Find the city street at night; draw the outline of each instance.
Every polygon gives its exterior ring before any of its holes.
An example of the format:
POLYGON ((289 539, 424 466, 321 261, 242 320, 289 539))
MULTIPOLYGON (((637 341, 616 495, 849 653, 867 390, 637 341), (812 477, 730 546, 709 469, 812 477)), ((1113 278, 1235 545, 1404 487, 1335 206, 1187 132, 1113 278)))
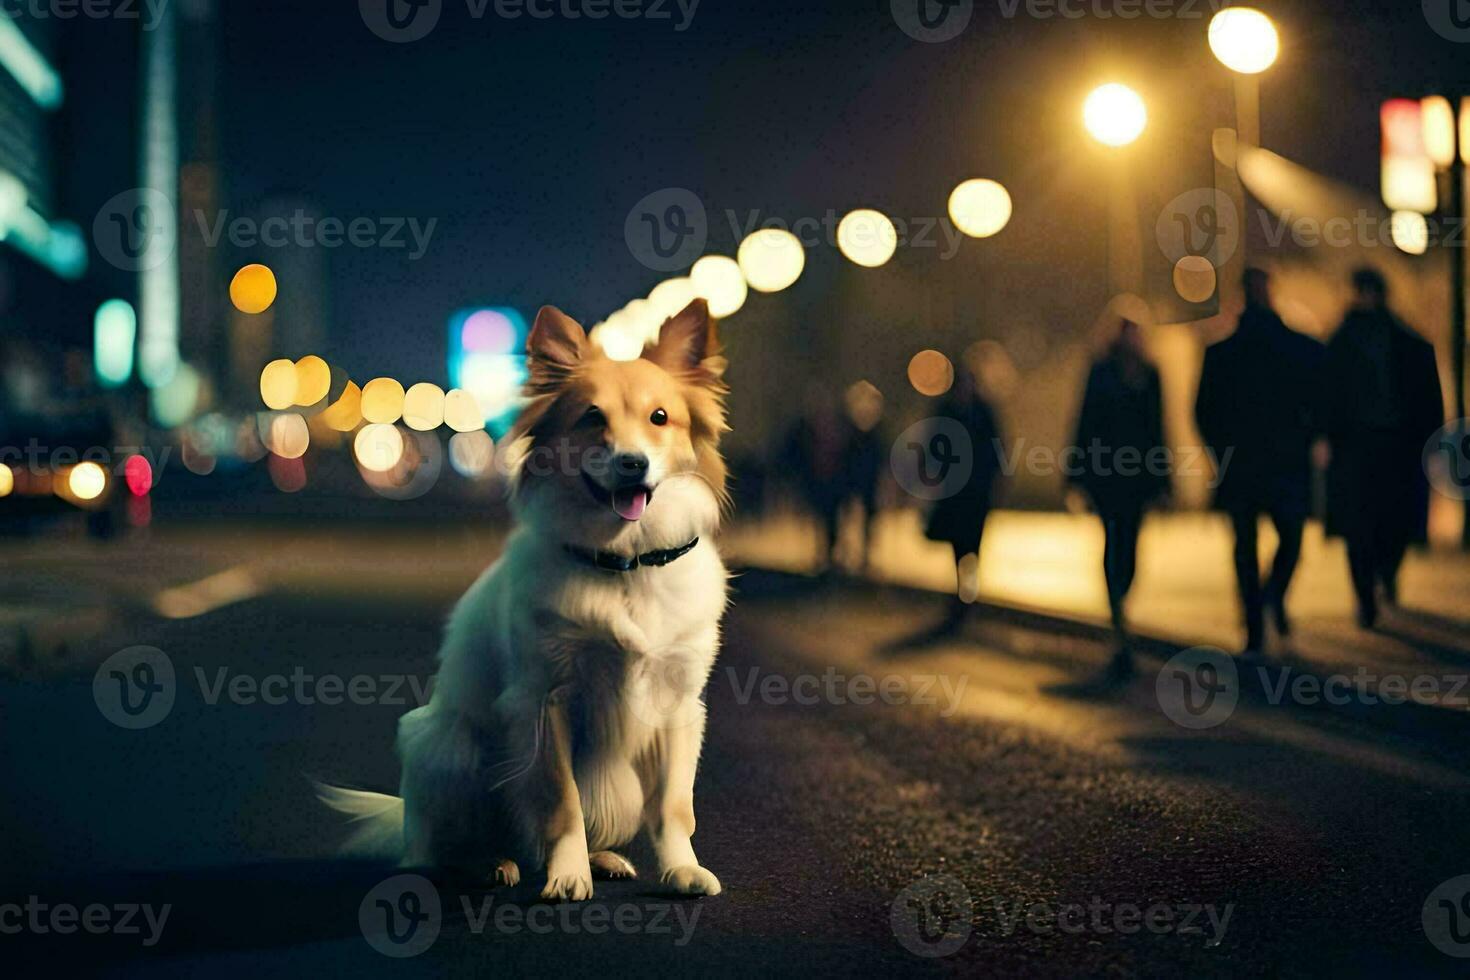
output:
POLYGON ((0 0, 0 977, 591 977, 1431 977, 1464 975, 1470 938, 1470 0, 0 0))
MULTIPOLYGON (((1151 644, 1132 683, 1099 681, 1108 653, 1106 633, 1082 620, 984 605, 961 636, 935 642, 916 637, 943 611, 938 594, 750 569, 739 577, 724 650, 708 690, 711 725, 699 778, 697 845, 727 889, 718 899, 670 904, 645 882, 600 882, 592 904, 557 913, 527 889, 440 885, 442 928, 418 962, 442 970, 613 970, 644 975, 673 969, 779 971, 798 961, 814 972, 909 970, 1163 975, 1244 972, 1449 973, 1454 963, 1424 940, 1420 910, 1439 881, 1466 872, 1465 695, 1455 706, 1272 703, 1269 688, 1246 679, 1237 710, 1220 725, 1195 731, 1170 721, 1154 685, 1174 645, 1151 644), (927 957, 947 922, 922 921, 922 881, 960 881, 974 917, 957 952, 927 957), (1084 907, 1076 921, 1055 918, 1068 905, 1084 907), (526 913, 496 922, 502 906, 526 913)), ((496 534, 450 526, 309 532, 200 526, 111 552, 75 540, 37 578, 116 598, 119 623, 27 664, 3 691, 7 783, 37 791, 9 794, 3 824, 13 885, 56 902, 170 905, 161 940, 150 946, 144 917, 137 936, 29 936, 21 950, 41 963, 77 958, 119 975, 379 975, 398 967, 363 940, 358 903, 392 868, 332 860, 341 825, 313 796, 308 776, 374 788, 394 788, 393 721, 422 695, 444 611, 497 546, 496 534), (138 643, 158 648, 174 666, 176 693, 168 715, 144 730, 120 730, 101 713, 92 680, 105 656, 138 643)), ((1462 670, 1470 649, 1460 646, 1376 674, 1462 670)), ((1303 646, 1331 641, 1330 627, 1304 625, 1303 646)), ((1404 629, 1422 636, 1426 619, 1404 613, 1404 629)))

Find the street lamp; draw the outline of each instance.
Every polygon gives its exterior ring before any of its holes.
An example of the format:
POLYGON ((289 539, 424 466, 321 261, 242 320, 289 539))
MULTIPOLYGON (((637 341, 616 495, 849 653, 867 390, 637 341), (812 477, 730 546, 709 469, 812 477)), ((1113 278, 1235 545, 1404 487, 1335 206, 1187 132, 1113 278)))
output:
POLYGON ((1209 29, 1209 44, 1217 59, 1228 68, 1240 74, 1257 74, 1266 70, 1277 60, 1280 45, 1278 33, 1270 18, 1258 10, 1246 7, 1231 7, 1221 11, 1212 19, 1209 29))
POLYGON ((1091 92, 1083 104, 1084 125, 1095 140, 1109 147, 1121 147, 1132 143, 1141 135, 1147 124, 1147 109, 1141 97, 1129 87, 1120 83, 1110 83, 1101 86, 1091 92))
MULTIPOLYGON (((1133 191, 1123 167, 1123 157, 1116 153, 1111 153, 1104 169, 1107 176, 1108 229, 1107 248, 1108 284, 1111 293, 1131 291, 1142 277, 1141 252, 1134 222, 1129 219, 1134 209, 1133 191)), ((1107 83, 1093 90, 1084 101, 1082 114, 1085 127, 1093 138, 1106 147, 1120 149, 1136 141, 1146 128, 1148 116, 1144 101, 1134 90, 1120 83, 1107 83)))

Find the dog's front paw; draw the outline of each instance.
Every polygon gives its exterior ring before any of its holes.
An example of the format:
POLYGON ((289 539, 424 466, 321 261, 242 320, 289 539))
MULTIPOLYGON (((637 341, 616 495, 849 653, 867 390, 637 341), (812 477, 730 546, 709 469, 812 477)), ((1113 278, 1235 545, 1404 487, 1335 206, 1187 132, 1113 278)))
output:
POLYGON ((548 872, 548 881, 539 896, 543 899, 555 902, 577 902, 589 900, 594 895, 590 867, 585 867, 579 871, 568 873, 548 872))
POLYGON ((666 870, 661 877, 661 884, 672 893, 684 895, 701 895, 714 896, 720 894, 722 889, 719 881, 713 873, 699 865, 687 865, 666 870))

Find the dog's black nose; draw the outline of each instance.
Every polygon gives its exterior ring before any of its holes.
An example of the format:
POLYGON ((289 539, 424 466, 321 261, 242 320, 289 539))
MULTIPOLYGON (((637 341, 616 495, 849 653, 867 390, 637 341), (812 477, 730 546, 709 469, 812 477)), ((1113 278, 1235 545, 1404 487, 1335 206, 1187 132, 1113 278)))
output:
POLYGON ((632 482, 640 482, 645 476, 649 467, 649 461, 646 455, 639 453, 625 453, 616 454, 613 461, 614 465, 614 472, 620 479, 632 482))

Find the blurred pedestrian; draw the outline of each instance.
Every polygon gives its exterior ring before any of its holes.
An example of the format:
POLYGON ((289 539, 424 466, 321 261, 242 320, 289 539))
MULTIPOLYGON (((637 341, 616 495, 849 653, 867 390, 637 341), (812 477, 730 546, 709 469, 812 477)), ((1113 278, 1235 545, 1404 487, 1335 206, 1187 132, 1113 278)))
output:
POLYGON ((1245 652, 1257 655, 1265 650, 1264 611, 1269 608, 1279 635, 1291 633, 1284 602, 1300 555, 1303 527, 1310 510, 1311 454, 1319 423, 1316 410, 1324 352, 1322 344, 1287 327, 1271 306, 1269 274, 1253 267, 1244 276, 1246 304, 1233 335, 1206 350, 1196 405, 1197 425, 1219 468, 1215 505, 1230 515, 1234 536, 1234 563, 1247 634, 1245 652), (1262 589, 1257 532, 1260 515, 1269 515, 1280 539, 1267 582, 1262 589))
POLYGON ((842 420, 832 393, 822 385, 814 384, 807 389, 802 414, 787 433, 781 452, 783 470, 790 475, 799 495, 811 514, 816 518, 821 536, 821 560, 824 571, 832 568, 838 537, 840 511, 843 500, 845 435, 842 420))
POLYGON ((883 394, 865 379, 850 386, 844 396, 844 426, 842 506, 852 505, 861 508, 862 543, 859 552, 864 570, 873 565, 874 531, 878 507, 879 482, 887 459, 887 449, 879 431, 884 409, 883 394))
POLYGON ((1160 461, 1164 444, 1161 385, 1158 372, 1147 357, 1138 324, 1122 317, 1110 327, 1111 339, 1089 372, 1075 434, 1074 453, 1068 469, 1068 481, 1085 493, 1104 526, 1105 538, 1103 568, 1112 620, 1119 644, 1112 665, 1113 672, 1126 673, 1132 669, 1124 606, 1135 576, 1138 538, 1147 506, 1170 493, 1170 474, 1160 461))
POLYGON ((1444 423, 1444 407, 1434 348, 1389 311, 1387 283, 1379 272, 1366 267, 1353 273, 1354 300, 1350 311, 1328 345, 1325 396, 1325 425, 1331 448, 1328 482, 1328 533, 1345 535, 1360 625, 1371 629, 1377 620, 1379 587, 1390 604, 1397 604, 1399 567, 1409 545, 1426 541, 1429 487, 1421 457, 1426 441, 1444 423))
POLYGON ((973 464, 967 481, 952 494, 938 500, 929 516, 926 533, 931 540, 947 542, 951 547, 956 567, 956 594, 941 630, 952 631, 959 629, 974 598, 973 589, 965 580, 964 568, 968 558, 978 577, 978 561, 984 527, 992 505, 994 487, 1004 456, 1002 437, 991 407, 981 392, 974 374, 967 366, 957 369, 954 384, 936 416, 958 422, 968 436, 973 464))

